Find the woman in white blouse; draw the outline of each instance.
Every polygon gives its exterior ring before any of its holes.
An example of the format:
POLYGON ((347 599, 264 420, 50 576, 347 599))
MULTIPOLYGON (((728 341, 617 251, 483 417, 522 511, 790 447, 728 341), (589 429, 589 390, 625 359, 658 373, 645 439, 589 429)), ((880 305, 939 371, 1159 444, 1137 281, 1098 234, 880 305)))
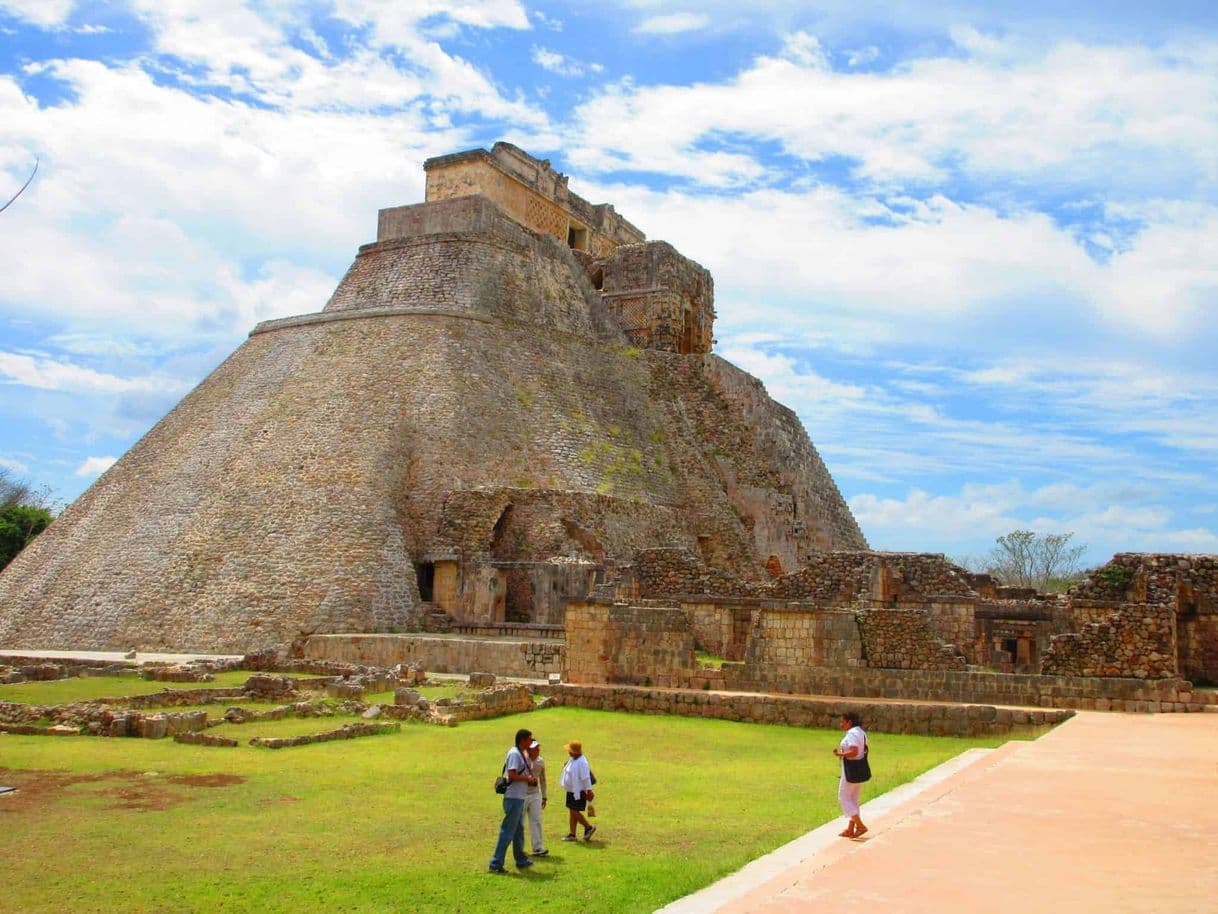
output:
POLYGON ((858 714, 853 712, 845 712, 840 719, 839 725, 845 734, 834 754, 843 760, 838 795, 839 803, 843 813, 849 820, 848 826, 839 836, 850 838, 858 838, 868 831, 860 816, 860 799, 862 782, 852 782, 847 780, 845 759, 860 760, 867 757, 867 738, 858 714))

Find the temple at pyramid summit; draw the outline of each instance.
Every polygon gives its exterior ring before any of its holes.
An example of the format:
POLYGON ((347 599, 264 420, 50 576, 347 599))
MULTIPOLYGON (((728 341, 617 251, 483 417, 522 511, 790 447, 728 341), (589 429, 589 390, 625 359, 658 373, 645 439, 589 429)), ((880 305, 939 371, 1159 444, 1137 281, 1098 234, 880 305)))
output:
POLYGON ((796 415, 770 398, 759 381, 712 353, 714 308, 712 275, 663 241, 652 241, 610 205, 589 203, 568 190, 566 177, 512 145, 428 159, 425 203, 381 210, 375 242, 364 245, 328 302, 318 312, 266 322, 56 520, 0 577, 0 647, 157 650, 238 652, 281 646, 318 633, 441 630, 470 623, 562 625, 566 602, 606 592, 639 593, 639 568, 696 567, 698 574, 748 587, 781 580, 830 550, 866 550, 867 542, 796 415))

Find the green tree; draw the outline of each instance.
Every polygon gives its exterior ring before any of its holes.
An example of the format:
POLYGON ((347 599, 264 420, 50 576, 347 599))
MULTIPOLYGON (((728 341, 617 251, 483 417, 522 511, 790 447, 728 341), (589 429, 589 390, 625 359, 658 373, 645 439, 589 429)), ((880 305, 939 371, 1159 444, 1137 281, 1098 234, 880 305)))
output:
POLYGON ((1050 533, 1042 534, 1026 530, 1017 530, 997 538, 997 544, 990 552, 987 565, 989 573, 1008 586, 1032 587, 1042 591, 1069 584, 1078 576, 1079 562, 1087 548, 1086 544, 1071 544, 1073 533, 1054 534, 1050 533))
POLYGON ((27 545, 50 524, 53 518, 51 512, 44 508, 20 504, 10 504, 0 507, 0 569, 4 568, 27 545))
POLYGON ((53 519, 53 505, 48 488, 34 489, 27 483, 14 477, 7 469, 0 467, 0 569, 4 568, 20 551, 50 524, 53 519))

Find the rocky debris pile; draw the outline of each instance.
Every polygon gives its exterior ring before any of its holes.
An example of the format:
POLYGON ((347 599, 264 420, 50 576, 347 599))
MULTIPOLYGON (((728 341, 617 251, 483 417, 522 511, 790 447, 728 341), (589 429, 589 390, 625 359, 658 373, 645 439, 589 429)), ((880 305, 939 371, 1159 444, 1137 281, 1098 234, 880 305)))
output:
POLYGON ((399 663, 389 670, 390 674, 397 682, 408 685, 425 683, 427 678, 425 670, 417 663, 399 663))
POLYGON ((149 681, 172 682, 207 682, 214 681, 214 675, 205 667, 193 664, 177 664, 173 665, 148 665, 142 668, 140 672, 141 678, 149 681))
POLYGON ((477 688, 481 689, 493 687, 496 682, 496 678, 494 674, 483 672, 471 672, 468 677, 468 683, 471 688, 477 688))
POLYGON ((361 702, 345 702, 337 706, 327 701, 302 701, 278 706, 269 709, 257 710, 235 706, 227 708, 223 716, 223 722, 241 724, 252 722, 279 720, 291 717, 300 718, 310 718, 329 717, 339 714, 359 714, 368 707, 361 702))
POLYGON ((503 684, 480 691, 463 699, 440 698, 432 702, 410 689, 399 689, 395 694, 395 705, 382 708, 383 714, 400 719, 412 719, 445 726, 455 726, 459 721, 491 718, 533 710, 536 706, 529 686, 522 684, 503 684))
POLYGON ((106 735, 113 737, 134 737, 152 739, 171 737, 179 733, 193 731, 201 731, 209 725, 206 711, 180 712, 182 713, 164 712, 147 715, 137 711, 107 712, 112 715, 106 735))
POLYGON ((325 686, 325 693, 331 697, 351 699, 361 699, 366 691, 363 685, 357 681, 339 679, 332 681, 325 686))
POLYGON ((293 696, 297 693, 297 680, 291 677, 271 675, 259 673, 249 677, 242 687, 243 691, 252 698, 258 700, 271 700, 293 696))
POLYGON ((253 737, 248 744, 252 746, 273 749, 299 746, 328 741, 351 739, 400 731, 400 723, 370 723, 368 724, 350 724, 331 731, 286 738, 253 737))

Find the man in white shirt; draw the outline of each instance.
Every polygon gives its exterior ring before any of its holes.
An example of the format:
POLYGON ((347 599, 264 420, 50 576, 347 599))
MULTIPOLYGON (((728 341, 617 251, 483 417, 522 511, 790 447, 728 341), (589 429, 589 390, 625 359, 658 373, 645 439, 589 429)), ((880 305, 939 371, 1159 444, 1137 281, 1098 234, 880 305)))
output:
POLYGON ((500 873, 507 872, 504 865, 508 843, 512 845, 516 868, 521 869, 534 865, 525 852, 523 825, 524 812, 528 786, 538 781, 532 773, 526 758, 527 747, 532 741, 531 730, 521 729, 516 732, 515 745, 509 750, 505 759, 504 768, 508 783, 503 800, 504 815, 496 848, 488 867, 491 872, 500 873))
POLYGON ((528 784, 526 799, 526 814, 528 819, 533 850, 531 856, 538 857, 547 856, 549 852, 544 846, 542 823, 542 811, 547 804, 547 784, 545 770, 545 761, 540 755, 540 743, 534 739, 528 746, 527 759, 537 783, 528 784))

